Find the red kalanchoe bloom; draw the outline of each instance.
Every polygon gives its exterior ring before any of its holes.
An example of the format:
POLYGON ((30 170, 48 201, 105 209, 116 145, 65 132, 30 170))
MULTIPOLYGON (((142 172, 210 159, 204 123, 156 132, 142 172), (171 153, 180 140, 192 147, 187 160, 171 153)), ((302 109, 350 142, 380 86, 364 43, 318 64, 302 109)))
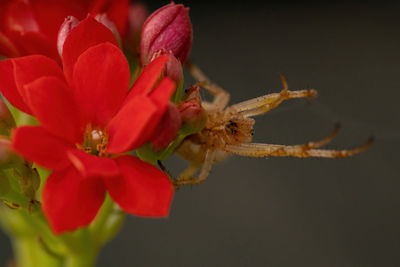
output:
POLYGON ((164 216, 168 215, 173 189, 167 176, 155 167, 135 157, 123 153, 141 146, 151 138, 160 120, 167 109, 169 100, 175 89, 175 84, 170 78, 159 79, 168 57, 160 57, 145 68, 130 90, 129 85, 130 76, 128 62, 117 46, 117 42, 111 31, 90 16, 71 31, 64 43, 62 60, 64 69, 61 70, 57 63, 46 57, 38 55, 0 61, 0 90, 10 103, 37 118, 42 126, 26 126, 17 128, 12 135, 12 148, 27 159, 53 171, 45 183, 42 197, 43 209, 55 233, 59 233, 87 225, 93 220, 102 204, 106 190, 121 208, 131 214, 142 216, 164 216))
POLYGON ((89 12, 91 15, 102 14, 106 14, 107 18, 115 24, 121 36, 124 36, 128 24, 129 0, 24 0, 2 0, 0 3, 0 55, 8 57, 15 57, 36 54, 41 54, 52 58, 57 61, 60 59, 57 51, 57 35, 60 27, 66 17, 73 16, 79 19, 84 19, 89 12))

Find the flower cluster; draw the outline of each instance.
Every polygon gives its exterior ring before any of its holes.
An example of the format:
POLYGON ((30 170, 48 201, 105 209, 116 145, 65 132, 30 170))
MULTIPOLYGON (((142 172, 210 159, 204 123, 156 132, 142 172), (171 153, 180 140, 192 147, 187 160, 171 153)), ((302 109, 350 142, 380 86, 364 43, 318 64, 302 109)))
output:
MULTIPOLYGON (((356 154, 371 146, 372 140, 359 147, 348 150, 320 149, 334 138, 339 128, 320 141, 291 146, 271 144, 252 143, 254 116, 265 114, 288 99, 316 97, 314 89, 290 91, 282 75, 283 88, 280 92, 266 95, 229 106, 229 93, 210 81, 194 64, 187 60, 192 44, 192 27, 187 8, 172 2, 149 15, 145 6, 128 0, 5 0, 0 2, 0 79, 0 92, 9 104, 0 101, 0 199, 11 208, 43 212, 52 231, 48 240, 62 240, 54 235, 87 227, 98 230, 94 235, 103 230, 96 222, 102 222, 102 207, 110 214, 107 203, 117 204, 124 212, 138 216, 163 217, 168 215, 175 188, 187 184, 198 184, 206 179, 213 164, 232 154, 255 157, 279 156, 340 158, 356 154), (176 152, 191 164, 176 178, 170 177, 161 162, 176 152), (185 65, 197 82, 183 92, 183 65, 185 65), (199 92, 200 86, 214 97, 210 102, 202 101, 199 92), (46 176, 45 169, 50 170, 50 174, 46 176)), ((96 237, 90 236, 90 241, 95 248, 102 246, 94 241, 96 237)), ((70 248, 70 253, 76 253, 76 248, 70 248)), ((69 254, 61 249, 64 258, 69 254)), ((78 266, 90 266, 86 263, 78 266)))
MULTIPOLYGON (((106 191, 124 212, 139 216, 162 217, 168 215, 173 193, 173 187, 167 175, 156 167, 135 156, 130 152, 149 143, 154 153, 164 150, 177 137, 182 125, 181 112, 177 105, 181 105, 182 65, 186 60, 192 43, 192 30, 187 8, 172 3, 160 9, 147 18, 147 10, 142 4, 131 4, 127 1, 97 0, 77 1, 23 0, 11 0, 1 2, 0 41, 0 54, 8 59, 0 61, 0 92, 13 107, 37 119, 39 125, 19 126, 12 131, 8 145, 4 147, 7 155, 11 155, 10 148, 24 159, 52 171, 44 183, 41 200, 43 210, 54 232, 58 234, 86 226, 93 221, 103 203, 106 191), (129 64, 127 58, 137 64, 129 64)), ((2 125, 8 135, 15 124, 6 106, 2 103, 2 125)))

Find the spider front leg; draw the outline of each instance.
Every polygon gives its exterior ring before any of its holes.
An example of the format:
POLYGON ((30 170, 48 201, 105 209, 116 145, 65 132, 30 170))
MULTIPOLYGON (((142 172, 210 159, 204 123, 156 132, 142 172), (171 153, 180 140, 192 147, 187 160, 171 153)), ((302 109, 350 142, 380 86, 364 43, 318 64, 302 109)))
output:
POLYGON ((212 166, 214 162, 215 156, 216 151, 208 149, 205 154, 205 158, 198 177, 196 178, 192 178, 192 177, 199 167, 195 163, 190 165, 179 177, 179 178, 173 181, 174 186, 178 188, 183 185, 192 184, 190 185, 198 184, 206 180, 210 172, 212 166))
POLYGON ((263 114, 280 105, 284 101, 289 99, 310 97, 312 98, 316 97, 317 93, 315 89, 304 90, 300 90, 292 91, 288 90, 288 86, 284 75, 281 75, 282 85, 283 83, 283 88, 280 93, 274 93, 263 96, 245 101, 235 104, 230 107, 234 109, 245 117, 250 117, 263 114))
POLYGON ((348 150, 328 150, 316 149, 330 142, 336 135, 339 129, 339 125, 336 125, 335 129, 325 138, 319 141, 315 142, 310 142, 306 144, 300 145, 294 145, 292 146, 269 144, 249 143, 245 143, 237 145, 226 145, 225 151, 235 154, 245 156, 256 157, 279 156, 308 157, 317 157, 332 158, 347 157, 359 153, 364 150, 368 148, 372 143, 372 138, 367 141, 366 143, 361 146, 354 149, 348 150))
POLYGON ((214 96, 213 102, 208 107, 207 105, 207 109, 215 109, 220 111, 224 109, 227 105, 229 101, 230 97, 229 93, 214 83, 211 82, 204 74, 200 69, 191 62, 187 61, 186 65, 189 71, 193 77, 197 80, 200 87, 202 87, 207 90, 210 94, 214 96))
POLYGON ((337 158, 348 157, 361 152, 367 149, 373 142, 373 138, 370 138, 367 142, 360 146, 356 148, 348 150, 332 150, 316 149, 312 148, 308 145, 298 145, 288 146, 284 145, 264 144, 252 143, 236 145, 237 146, 227 146, 225 150, 231 153, 243 156, 257 157, 278 156, 276 157, 288 156, 304 158, 307 157, 337 158))

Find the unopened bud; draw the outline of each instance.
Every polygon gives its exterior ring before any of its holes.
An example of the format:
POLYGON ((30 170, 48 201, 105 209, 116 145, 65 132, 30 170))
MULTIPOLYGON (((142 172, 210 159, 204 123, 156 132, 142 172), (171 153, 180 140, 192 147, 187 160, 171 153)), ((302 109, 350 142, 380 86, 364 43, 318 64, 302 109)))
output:
POLYGON ((0 98, 0 135, 2 135, 9 136, 11 132, 12 129, 15 128, 15 121, 5 102, 0 98))
POLYGON ((145 5, 141 3, 132 3, 129 8, 128 25, 127 35, 125 39, 127 39, 127 45, 126 45, 129 50, 138 53, 139 51, 140 41, 140 37, 143 25, 149 13, 146 5, 145 5))
POLYGON ((102 14, 98 14, 94 17, 96 21, 103 24, 105 26, 113 33, 116 38, 118 43, 121 44, 121 38, 115 23, 108 18, 106 13, 100 13, 102 14))
POLYGON ((175 57, 171 51, 167 51, 163 49, 160 50, 153 54, 153 56, 151 60, 152 61, 160 56, 161 56, 165 55, 169 57, 169 59, 166 64, 163 72, 164 76, 168 77, 175 81, 176 85, 179 85, 183 77, 182 66, 178 59, 175 57))
POLYGON ((0 138, 0 164, 8 164, 12 157, 12 153, 10 149, 11 144, 10 140, 7 139, 3 137, 4 138, 0 138))
POLYGON ((165 113, 157 127, 154 137, 149 140, 155 152, 161 151, 169 145, 176 138, 181 126, 181 117, 179 112, 177 108, 171 101, 168 105, 167 111, 165 113))
POLYGON ((21 157, 20 157, 12 150, 11 145, 11 141, 5 136, 1 136, 0 134, 0 169, 5 169, 18 165, 23 161, 21 157))
POLYGON ((143 26, 141 38, 140 52, 142 65, 148 64, 154 53, 162 49, 172 52, 176 58, 185 63, 192 45, 192 27, 188 13, 189 9, 180 4, 175 4, 173 2, 157 10, 148 17, 143 26))
POLYGON ((59 55, 62 56, 63 48, 64 43, 68 35, 71 31, 72 29, 78 25, 80 21, 76 18, 73 16, 68 16, 60 27, 58 34, 57 41, 57 47, 59 55))
POLYGON ((185 92, 185 101, 178 103, 178 109, 181 115, 182 123, 182 130, 188 134, 197 133, 203 129, 207 121, 207 116, 206 112, 202 106, 201 102, 201 98, 199 92, 199 86, 193 86, 185 92))
POLYGON ((184 101, 187 102, 192 102, 196 103, 201 104, 202 100, 201 99, 200 92, 199 94, 200 86, 198 85, 192 85, 191 87, 185 90, 185 94, 183 98, 184 101))

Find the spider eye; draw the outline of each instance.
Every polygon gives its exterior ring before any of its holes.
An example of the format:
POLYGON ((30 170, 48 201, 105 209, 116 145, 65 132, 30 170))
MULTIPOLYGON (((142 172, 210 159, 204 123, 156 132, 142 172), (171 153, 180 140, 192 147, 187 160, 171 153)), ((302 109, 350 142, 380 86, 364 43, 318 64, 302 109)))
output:
POLYGON ((228 124, 226 124, 226 128, 233 134, 236 134, 238 131, 238 123, 232 120, 231 121, 230 119, 228 124))

